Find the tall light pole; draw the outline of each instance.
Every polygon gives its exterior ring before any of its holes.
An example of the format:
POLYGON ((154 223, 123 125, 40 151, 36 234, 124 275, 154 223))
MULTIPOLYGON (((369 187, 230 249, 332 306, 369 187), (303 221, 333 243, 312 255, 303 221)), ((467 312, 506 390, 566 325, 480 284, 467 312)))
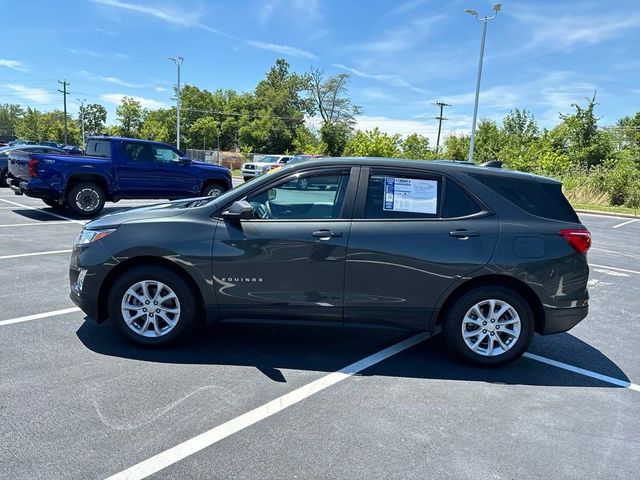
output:
POLYGON ((475 10, 466 8, 465 13, 472 15, 483 24, 478 68, 477 79, 474 108, 469 151, 469 161, 473 163, 475 132, 477 117, 479 98, 481 79, 482 73, 483 59, 485 43, 487 27, 488 22, 496 18, 497 14, 501 9, 501 3, 497 3, 493 5, 493 16, 489 17, 487 16, 480 18, 475 10))
POLYGON ((84 111, 84 104, 86 101, 86 99, 76 99, 80 104, 80 115, 81 127, 82 143, 83 151, 86 143, 85 134, 84 111))
POLYGON ((179 56, 177 57, 169 57, 169 60, 173 61, 176 65, 177 69, 177 95, 176 116, 177 114, 176 123, 176 127, 177 131, 176 136, 176 143, 177 149, 180 149, 180 114, 181 96, 180 73, 181 66, 183 62, 184 58, 179 56))

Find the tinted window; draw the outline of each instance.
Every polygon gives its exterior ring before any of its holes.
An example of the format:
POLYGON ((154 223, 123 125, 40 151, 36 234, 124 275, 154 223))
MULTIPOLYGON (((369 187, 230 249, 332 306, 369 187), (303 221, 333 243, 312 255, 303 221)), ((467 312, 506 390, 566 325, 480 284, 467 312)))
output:
POLYGON ((86 147, 86 154, 92 156, 110 158, 111 149, 109 140, 102 140, 88 139, 86 147))
POLYGON ((149 150, 147 145, 141 143, 133 142, 123 142, 121 148, 122 157, 127 160, 132 161, 153 161, 149 150))
POLYGON ((445 218, 454 218, 468 216, 483 211, 480 207, 461 187, 451 180, 447 180, 445 184, 445 189, 443 203, 442 216, 445 218))
POLYGON ((560 184, 520 180, 507 177, 480 175, 470 175, 527 212, 540 217, 569 222, 579 222, 578 217, 569 203, 562 193, 560 184))
POLYGON ((323 174, 303 176, 281 183, 267 190, 247 199, 252 207, 256 218, 269 219, 323 219, 340 218, 349 176, 350 175, 337 173, 332 175, 323 174))
POLYGON ((388 218, 434 218, 438 217, 440 182, 439 178, 417 176, 398 174, 378 174, 374 173, 369 178, 365 210, 365 218, 375 219, 388 218))

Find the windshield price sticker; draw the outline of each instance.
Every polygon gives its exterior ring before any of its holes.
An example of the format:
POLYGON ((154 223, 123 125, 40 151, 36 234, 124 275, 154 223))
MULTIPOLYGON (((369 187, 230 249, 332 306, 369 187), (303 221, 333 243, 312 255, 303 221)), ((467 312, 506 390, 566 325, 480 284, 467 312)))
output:
POLYGON ((437 210, 437 181, 433 180, 422 180, 403 178, 385 177, 384 188, 384 211, 393 211, 432 214, 436 214, 437 210))

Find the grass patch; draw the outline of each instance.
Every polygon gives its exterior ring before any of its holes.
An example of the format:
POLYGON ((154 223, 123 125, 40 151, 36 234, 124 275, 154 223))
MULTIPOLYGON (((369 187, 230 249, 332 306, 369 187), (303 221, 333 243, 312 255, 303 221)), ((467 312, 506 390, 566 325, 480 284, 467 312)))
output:
POLYGON ((601 212, 614 213, 630 215, 635 216, 640 216, 640 210, 628 207, 620 206, 611 206, 598 204, 580 203, 576 203, 572 202, 572 206, 576 209, 581 210, 589 210, 601 212))

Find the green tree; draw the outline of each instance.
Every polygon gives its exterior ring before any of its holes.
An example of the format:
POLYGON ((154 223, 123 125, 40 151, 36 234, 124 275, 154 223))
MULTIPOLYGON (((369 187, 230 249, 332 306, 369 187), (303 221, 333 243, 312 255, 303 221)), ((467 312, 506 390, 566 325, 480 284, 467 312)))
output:
POLYGON ((498 159, 502 145, 502 136, 496 123, 491 120, 483 118, 478 124, 476 131, 474 150, 474 163, 482 163, 498 159))
POLYGON ((15 133, 19 138, 36 141, 41 140, 42 127, 42 114, 36 109, 28 106, 24 113, 17 122, 15 128, 15 133))
POLYGON ((444 158, 452 160, 468 160, 468 156, 470 141, 470 137, 464 134, 458 135, 452 134, 447 136, 444 142, 444 158))
POLYGON ((103 134, 106 126, 107 114, 106 108, 100 104, 95 103, 91 104, 88 104, 80 108, 79 117, 84 123, 85 135, 88 136, 103 134))
POLYGON ((328 155, 340 157, 353 130, 356 115, 360 114, 362 110, 360 106, 354 105, 348 95, 349 76, 344 73, 325 78, 322 70, 312 68, 307 77, 308 83, 307 88, 310 112, 314 115, 318 115, 322 121, 320 131, 322 140, 326 146, 328 155))
POLYGON ((400 147, 401 139, 400 135, 391 135, 381 132, 377 127, 369 131, 364 131, 358 130, 347 143, 344 152, 344 156, 369 157, 398 157, 401 151, 400 147))
POLYGON ((120 135, 126 137, 135 138, 139 137, 143 116, 143 111, 140 102, 130 97, 125 96, 116 110, 117 119, 120 124, 120 135))
POLYGON ((16 104, 2 104, 0 107, 0 134, 7 135, 15 135, 16 129, 24 113, 24 111, 20 105, 16 104))
POLYGON ((163 142, 171 143, 175 142, 176 136, 176 112, 175 108, 168 108, 170 109, 144 110, 142 124, 140 131, 140 137, 146 139, 163 142))
POLYGON ((210 148, 208 149, 216 148, 217 142, 217 137, 220 130, 220 126, 214 117, 210 116, 204 116, 194 122, 189 131, 190 145, 198 145, 203 149, 210 148))
POLYGON ((407 136, 401 143, 403 157, 411 159, 434 159, 434 153, 430 150, 428 137, 414 133, 407 136))

